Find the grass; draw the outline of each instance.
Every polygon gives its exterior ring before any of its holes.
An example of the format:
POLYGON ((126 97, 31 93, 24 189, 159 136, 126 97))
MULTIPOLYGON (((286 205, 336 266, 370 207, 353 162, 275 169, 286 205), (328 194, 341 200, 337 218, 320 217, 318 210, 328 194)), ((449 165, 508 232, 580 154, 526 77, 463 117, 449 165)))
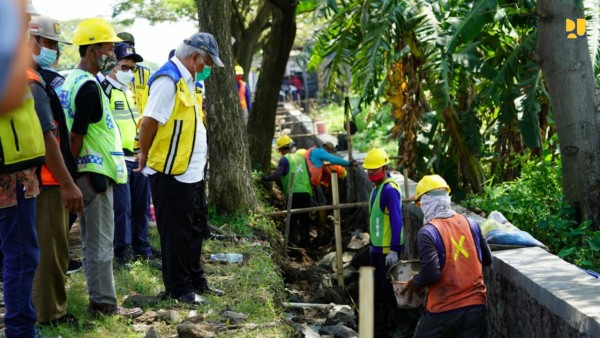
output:
MULTIPOLYGON (((207 321, 220 322, 220 314, 224 309, 249 315, 246 323, 260 324, 265 323, 278 323, 274 326, 242 331, 227 331, 218 333, 218 337, 283 337, 292 335, 293 328, 285 323, 285 316, 280 304, 284 299, 284 284, 279 269, 276 264, 275 253, 270 243, 277 243, 280 236, 271 221, 254 216, 234 215, 222 218, 211 213, 211 222, 227 231, 238 234, 239 242, 210 240, 203 244, 203 259, 207 277, 211 286, 224 290, 226 294, 220 297, 210 295, 206 296, 208 303, 200 308, 177 304, 171 301, 164 301, 142 310, 172 309, 177 311, 181 318, 187 318, 190 310, 197 310, 198 315, 205 314, 207 321), (227 265, 209 262, 210 254, 221 252, 240 253, 244 255, 244 263, 227 265), (261 240, 254 233, 260 234, 261 240)), ((78 317, 80 326, 84 324, 91 328, 85 329, 70 327, 41 328, 43 337, 145 337, 146 331, 135 331, 133 321, 123 319, 115 316, 92 318, 87 313, 88 298, 84 273, 76 273, 68 278, 67 284, 68 304, 68 312, 78 317)), ((160 272, 147 263, 142 261, 133 263, 129 269, 119 269, 114 272, 118 303, 122 304, 127 296, 136 294, 154 296, 164 289, 160 272)), ((177 335, 176 324, 153 323, 156 331, 164 337, 177 335)), ((158 244, 158 235, 155 228, 150 231, 151 243, 158 244)))

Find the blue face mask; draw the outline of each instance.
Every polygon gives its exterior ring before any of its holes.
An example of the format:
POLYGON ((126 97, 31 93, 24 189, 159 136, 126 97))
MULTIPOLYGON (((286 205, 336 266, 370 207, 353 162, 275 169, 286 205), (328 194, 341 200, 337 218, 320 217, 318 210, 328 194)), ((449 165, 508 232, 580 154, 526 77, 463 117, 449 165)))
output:
POLYGON ((48 67, 50 66, 56 61, 57 57, 57 51, 43 47, 41 47, 40 54, 38 55, 33 55, 34 60, 39 66, 44 67, 48 67))
POLYGON ((196 72, 195 74, 196 82, 200 82, 205 80, 210 76, 211 72, 211 67, 205 64, 202 72, 196 72))

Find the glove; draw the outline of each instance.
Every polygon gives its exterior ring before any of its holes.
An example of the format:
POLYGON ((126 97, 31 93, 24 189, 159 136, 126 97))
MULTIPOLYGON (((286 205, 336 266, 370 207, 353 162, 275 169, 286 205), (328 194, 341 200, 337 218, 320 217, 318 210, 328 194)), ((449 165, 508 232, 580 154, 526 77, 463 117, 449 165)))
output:
POLYGON ((394 251, 390 251, 386 256, 386 267, 388 267, 388 268, 392 266, 398 262, 398 253, 394 251))

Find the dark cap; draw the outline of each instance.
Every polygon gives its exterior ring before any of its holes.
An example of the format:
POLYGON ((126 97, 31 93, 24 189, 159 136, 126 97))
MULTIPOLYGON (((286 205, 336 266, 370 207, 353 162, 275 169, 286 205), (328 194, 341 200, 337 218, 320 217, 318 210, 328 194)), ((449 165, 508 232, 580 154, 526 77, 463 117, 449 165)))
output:
POLYGON ((336 146, 331 142, 325 142, 323 145, 323 147, 327 147, 331 152, 335 153, 336 151, 336 146))
POLYGON ((131 59, 135 62, 142 62, 143 58, 139 55, 135 53, 135 49, 128 44, 123 42, 115 43, 115 47, 114 51, 117 59, 121 60, 122 59, 131 59))
POLYGON ((185 39, 184 42, 185 44, 204 50, 209 53, 215 65, 219 67, 224 67, 223 63, 219 57, 219 52, 217 43, 213 35, 209 33, 199 32, 192 35, 189 39, 185 39))
POLYGON ((135 45, 135 41, 134 37, 131 33, 125 32, 121 32, 116 35, 120 38, 125 42, 129 42, 133 45, 135 45))

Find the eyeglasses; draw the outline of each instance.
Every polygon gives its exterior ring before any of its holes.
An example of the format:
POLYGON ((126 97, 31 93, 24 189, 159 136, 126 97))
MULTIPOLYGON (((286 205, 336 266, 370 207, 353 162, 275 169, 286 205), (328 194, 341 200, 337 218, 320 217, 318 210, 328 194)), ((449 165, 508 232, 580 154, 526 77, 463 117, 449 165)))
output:
POLYGON ((120 69, 125 72, 126 72, 130 70, 135 71, 136 67, 137 66, 129 66, 122 64, 121 66, 120 64, 120 69))

